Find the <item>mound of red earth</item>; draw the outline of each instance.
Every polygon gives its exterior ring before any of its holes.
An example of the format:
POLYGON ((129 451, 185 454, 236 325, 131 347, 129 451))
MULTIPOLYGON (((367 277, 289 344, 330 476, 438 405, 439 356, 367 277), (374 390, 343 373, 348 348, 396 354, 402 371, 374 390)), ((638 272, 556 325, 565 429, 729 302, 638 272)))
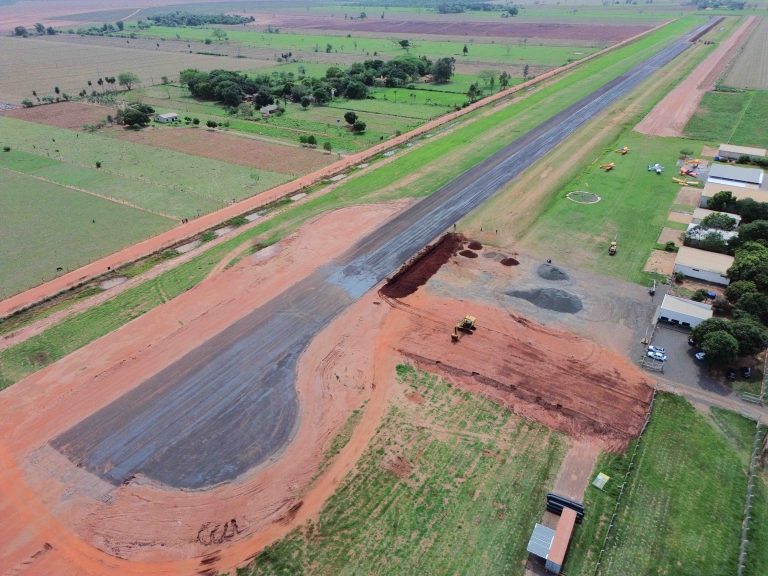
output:
POLYGON ((477 258, 478 254, 474 251, 465 249, 460 251, 459 254, 460 255, 464 257, 471 258, 477 258))
POLYGON ((461 234, 447 233, 439 241, 421 251, 417 256, 407 263, 382 287, 381 292, 384 296, 395 298, 403 298, 413 293, 430 279, 448 260, 462 249, 465 239, 461 234))
POLYGON ((590 341, 570 333, 558 331, 480 303, 436 298, 427 291, 420 291, 404 300, 405 305, 392 310, 388 320, 395 328, 390 335, 400 353, 420 369, 440 374, 462 388, 481 394, 508 407, 514 412, 576 437, 592 438, 608 449, 621 450, 640 432, 650 403, 652 388, 646 374, 623 357, 590 341), (464 313, 477 316, 477 331, 462 336, 457 344, 451 344, 451 327, 464 313))
POLYGON ((483 245, 479 242, 477 241, 472 241, 468 243, 468 248, 472 250, 479 250, 483 249, 483 245))
POLYGON ((501 260, 500 263, 505 266, 515 266, 519 265, 519 261, 517 259, 510 257, 501 260))

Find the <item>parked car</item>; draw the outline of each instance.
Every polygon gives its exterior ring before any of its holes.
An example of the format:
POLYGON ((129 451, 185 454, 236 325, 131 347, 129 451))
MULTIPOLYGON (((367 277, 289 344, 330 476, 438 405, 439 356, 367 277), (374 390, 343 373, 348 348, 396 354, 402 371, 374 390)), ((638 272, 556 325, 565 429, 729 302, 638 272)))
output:
POLYGON ((658 352, 650 350, 649 351, 648 349, 647 356, 659 361, 663 362, 667 360, 667 356, 665 354, 658 352))
POLYGON ((656 352, 661 354, 665 354, 665 349, 662 347, 658 347, 653 345, 649 345, 648 347, 648 351, 656 352))
POLYGON ((735 368, 729 368, 727 371, 727 375, 726 375, 728 380, 733 381, 737 379, 737 373, 735 368))
POLYGON ((703 352, 699 352, 694 355, 696 359, 697 360, 702 361, 704 360, 706 356, 704 352, 702 351, 703 352))
POLYGON ((741 372, 743 378, 745 379, 749 379, 752 375, 752 371, 751 367, 742 367, 741 372))
POLYGON ((696 344, 696 343, 693 337, 689 337, 688 340, 688 344, 691 346, 695 346, 696 344))

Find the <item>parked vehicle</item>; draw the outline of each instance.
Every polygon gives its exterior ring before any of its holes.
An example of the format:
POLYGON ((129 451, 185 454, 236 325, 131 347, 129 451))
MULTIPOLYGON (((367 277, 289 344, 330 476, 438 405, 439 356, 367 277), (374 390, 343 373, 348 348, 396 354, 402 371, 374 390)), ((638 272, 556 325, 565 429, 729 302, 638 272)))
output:
POLYGON ((688 340, 688 344, 691 346, 695 346, 696 344, 696 343, 693 337, 689 337, 688 340))
POLYGON ((729 381, 733 381, 737 379, 737 373, 735 368, 729 368, 727 371, 727 378, 729 381))
POLYGON ((742 367, 741 372, 743 379, 747 379, 751 378, 752 374, 752 370, 751 367, 742 367))
POLYGON ((663 362, 667 360, 667 356, 666 355, 662 353, 649 350, 647 353, 647 356, 659 361, 663 362))
POLYGON ((699 352, 694 355, 696 359, 697 360, 702 361, 706 358, 706 354, 702 351, 703 352, 699 352))
POLYGON ((658 347, 653 345, 649 345, 648 347, 648 351, 656 352, 661 354, 665 354, 665 349, 662 347, 658 347))

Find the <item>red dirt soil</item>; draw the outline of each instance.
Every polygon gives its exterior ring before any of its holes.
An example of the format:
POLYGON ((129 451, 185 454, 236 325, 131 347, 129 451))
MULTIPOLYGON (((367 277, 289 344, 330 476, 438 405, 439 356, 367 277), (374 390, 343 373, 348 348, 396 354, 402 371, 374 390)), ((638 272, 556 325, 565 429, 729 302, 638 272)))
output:
POLYGON ((29 307, 48 298, 103 274, 109 269, 114 269, 170 247, 237 216, 256 209, 278 199, 300 192, 307 187, 366 161, 383 152, 404 144, 421 135, 426 134, 467 114, 568 71, 586 62, 634 41, 663 26, 663 24, 574 62, 538 75, 533 79, 499 92, 472 104, 458 111, 444 115, 413 130, 356 154, 347 157, 312 173, 181 225, 173 229, 103 258, 34 288, 0 301, 0 318, 29 307))
POLYGON ((338 318, 304 351, 296 377, 302 415, 294 440, 274 461, 253 470, 234 481, 206 491, 174 491, 139 477, 117 488, 77 467, 46 443, 53 437, 120 396, 345 249, 370 228, 407 205, 401 202, 386 205, 346 208, 315 219, 264 257, 247 258, 192 290, 0 393, 0 433, 5 440, 0 448, 0 512, 2 516, 0 566, 36 574, 192 574, 204 566, 220 572, 241 564, 252 554, 317 513, 366 446, 386 408, 387 389, 395 370, 389 359, 382 360, 386 370, 373 369, 379 348, 374 344, 388 307, 375 305, 376 293, 369 294, 338 318), (365 416, 348 445, 313 485, 312 478, 331 440, 351 411, 367 401, 365 416))
POLYGON ((85 125, 94 125, 106 120, 107 115, 115 115, 115 110, 108 107, 80 102, 63 102, 59 103, 43 105, 30 108, 19 108, 1 113, 3 115, 23 120, 45 124, 63 128, 79 130, 85 125))
POLYGON ((640 133, 657 136, 683 136, 683 131, 687 123, 698 108, 700 102, 706 92, 711 90, 729 62, 735 57, 740 46, 746 41, 756 21, 755 16, 750 16, 730 37, 723 42, 680 83, 661 100, 646 117, 637 124, 634 130, 640 133))
POLYGON ((270 20, 271 24, 284 28, 298 28, 306 30, 339 30, 349 32, 366 32, 396 34, 414 34, 483 37, 510 37, 552 39, 585 40, 596 42, 616 42, 646 31, 650 26, 639 24, 618 24, 614 25, 596 24, 557 23, 474 22, 464 20, 438 21, 374 19, 356 20, 328 17, 320 17, 316 15, 311 17, 301 16, 281 16, 270 20))
POLYGON ((641 429, 652 395, 651 383, 645 373, 617 354, 578 336, 545 327, 525 318, 475 302, 453 301, 432 296, 428 290, 421 290, 401 301, 390 302, 396 308, 386 321, 387 341, 395 343, 400 353, 421 369, 442 374, 460 387, 486 396, 510 408, 513 412, 578 438, 594 439, 615 450, 622 450, 641 429), (478 328, 473 334, 462 335, 458 343, 451 344, 451 327, 464 313, 478 317, 478 328))
POLYGON ((321 168, 333 162, 334 156, 315 150, 271 143, 259 140, 218 131, 198 128, 164 128, 152 127, 139 131, 116 128, 110 131, 110 135, 134 142, 173 150, 189 154, 285 174, 305 174, 321 168))

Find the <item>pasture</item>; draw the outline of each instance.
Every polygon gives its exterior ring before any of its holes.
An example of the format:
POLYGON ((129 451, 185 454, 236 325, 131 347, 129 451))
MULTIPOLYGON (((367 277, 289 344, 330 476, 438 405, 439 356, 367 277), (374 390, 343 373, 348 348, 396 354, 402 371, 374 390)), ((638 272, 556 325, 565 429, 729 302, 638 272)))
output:
MULTIPOLYGON (((3 222, 0 233, 0 298, 7 297, 57 275, 57 267, 69 271, 90 261, 172 227, 175 223, 167 218, 141 210, 122 205, 28 175, 0 168, 3 192, 0 196, 0 211, 3 222)), ((1 159, 9 153, 1 153, 1 159)))
POLYGON ((727 143, 746 146, 768 147, 768 126, 765 121, 768 116, 768 90, 751 90, 739 92, 709 92, 705 94, 698 109, 686 126, 684 132, 686 136, 707 142, 712 145, 727 143))
POLYGON ((723 85, 739 88, 768 90, 768 59, 766 55, 768 51, 768 17, 763 16, 751 34, 745 45, 740 51, 734 62, 730 66, 722 81, 723 85))
MULTIPOLYGON (((707 415, 699 413, 683 398, 663 393, 657 395, 650 423, 640 444, 638 455, 618 511, 616 530, 609 541, 598 575, 607 576, 633 574, 674 574, 680 576, 727 575, 736 573, 747 482, 746 474, 756 423, 733 413, 714 409, 707 415)), ((565 567, 567 574, 593 576, 597 556, 625 474, 635 445, 635 440, 624 455, 603 454, 594 472, 602 471, 612 477, 605 492, 588 486, 584 504, 588 511, 583 525, 576 530, 565 567)))
POLYGON ((437 377, 400 364, 397 369, 400 385, 399 401, 395 401, 360 461, 324 506, 317 521, 302 527, 259 554, 250 566, 237 572, 242 576, 268 574, 334 574, 379 573, 384 565, 388 574, 508 574, 519 570, 527 555, 525 548, 532 524, 540 518, 547 492, 565 452, 564 437, 535 423, 515 417, 507 410, 482 397, 458 390, 437 377), (405 400, 404 393, 419 401, 405 400))

